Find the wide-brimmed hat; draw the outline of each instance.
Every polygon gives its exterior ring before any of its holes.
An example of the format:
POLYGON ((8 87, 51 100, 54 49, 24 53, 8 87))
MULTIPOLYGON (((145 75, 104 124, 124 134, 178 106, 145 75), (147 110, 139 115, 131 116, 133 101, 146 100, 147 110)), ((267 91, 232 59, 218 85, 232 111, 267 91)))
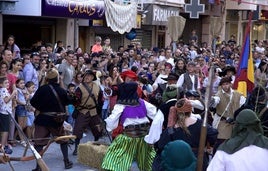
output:
POLYGON ((224 77, 222 76, 226 76, 228 71, 230 71, 234 73, 235 74, 236 74, 236 70, 234 66, 228 65, 221 70, 223 71, 219 73, 219 76, 224 77))
POLYGON ((192 90, 188 90, 187 92, 186 90, 185 96, 188 97, 200 97, 200 96, 199 92, 192 90))
POLYGON ((117 102, 118 104, 129 105, 134 106, 139 104, 139 97, 137 92, 138 84, 135 82, 128 82, 130 83, 125 83, 119 84, 118 89, 118 93, 117 102))
POLYGON ((174 73, 170 73, 167 78, 160 78, 166 81, 171 80, 178 80, 179 78, 179 76, 178 75, 174 73))
POLYGON ((57 69, 52 68, 48 70, 46 74, 46 79, 50 79, 48 80, 53 79, 57 77, 58 77, 59 73, 58 73, 57 69))
POLYGON ((93 81, 97 80, 96 73, 95 73, 91 70, 86 70, 84 74, 82 76, 84 80, 84 77, 87 75, 92 75, 93 77, 93 81))

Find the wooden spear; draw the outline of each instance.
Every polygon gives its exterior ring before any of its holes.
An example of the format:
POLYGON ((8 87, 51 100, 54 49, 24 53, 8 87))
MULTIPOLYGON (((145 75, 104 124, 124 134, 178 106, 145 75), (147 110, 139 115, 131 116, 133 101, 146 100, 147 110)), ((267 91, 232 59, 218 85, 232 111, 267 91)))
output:
POLYGON ((203 163, 204 151, 206 142, 207 130, 207 118, 209 110, 209 106, 211 101, 213 83, 214 71, 214 66, 211 66, 210 68, 208 80, 208 86, 206 87, 205 104, 205 112, 203 121, 201 129, 201 134, 199 142, 198 156, 197 161, 197 171, 202 171, 203 169, 203 163))

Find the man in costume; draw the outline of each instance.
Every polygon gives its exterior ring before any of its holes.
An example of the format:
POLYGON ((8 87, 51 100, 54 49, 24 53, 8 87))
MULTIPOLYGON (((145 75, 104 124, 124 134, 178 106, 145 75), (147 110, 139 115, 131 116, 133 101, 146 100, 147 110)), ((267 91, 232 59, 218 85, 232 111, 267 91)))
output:
POLYGON ((234 116, 234 112, 245 103, 246 99, 242 94, 236 91, 231 88, 232 84, 231 83, 232 79, 229 77, 223 77, 220 82, 221 89, 218 92, 213 98, 215 102, 212 106, 216 108, 216 112, 213 119, 213 127, 217 129, 219 133, 217 139, 217 141, 214 146, 214 150, 216 150, 219 145, 225 140, 230 138, 233 126, 234 116))
POLYGON ((179 77, 177 74, 171 73, 170 73, 167 78, 161 78, 166 81, 167 81, 167 84, 162 96, 162 102, 163 102, 159 107, 159 108, 157 112, 162 114, 164 117, 163 125, 163 129, 165 129, 167 128, 167 124, 168 120, 169 110, 171 106, 174 106, 177 101, 177 98, 182 98, 183 96, 182 89, 177 87, 176 84, 177 81, 179 77))
MULTIPOLYGON (((35 120, 35 125, 34 138, 36 139, 49 138, 51 133, 54 136, 61 136, 65 135, 63 124, 64 120, 66 119, 65 108, 66 105, 71 104, 71 100, 68 96, 66 91, 62 88, 60 86, 58 82, 59 78, 59 75, 57 70, 53 68, 47 71, 46 79, 48 83, 38 88, 36 92, 32 98, 30 102, 33 107, 37 110, 40 111, 35 120)), ((72 168, 73 164, 68 157, 68 147, 67 141, 63 141, 59 142, 60 143, 61 151, 63 155, 65 169, 69 169, 72 168)), ((34 146, 37 152, 41 152, 43 148, 48 142, 48 140, 35 140, 34 146)), ((33 171, 42 171, 38 164, 33 171)))
POLYGON ((236 118, 236 120, 232 134, 231 138, 227 140, 222 144, 219 147, 216 153, 210 163, 208 167, 207 171, 223 171, 227 170, 238 171, 242 170, 244 171, 267 170, 268 164, 266 160, 268 157, 268 138, 263 135, 263 130, 261 126, 261 122, 257 116, 256 113, 249 109, 245 109, 240 112, 236 118), (253 154, 258 157, 252 157, 252 153, 253 154))
POLYGON ((75 95, 76 93, 77 102, 75 105, 76 108, 78 113, 75 122, 73 131, 73 135, 76 135, 75 144, 75 148, 73 152, 73 155, 77 155, 77 150, 79 143, 80 145, 80 140, 83 136, 83 132, 85 128, 89 125, 91 129, 92 133, 94 137, 94 141, 96 141, 101 137, 102 133, 101 119, 97 112, 97 101, 100 90, 99 86, 94 82, 97 78, 94 72, 90 70, 88 70, 84 73, 83 77, 82 82, 78 87, 76 90, 75 95))
POLYGON ((150 126, 150 122, 149 118, 154 119, 156 112, 156 107, 153 105, 139 98, 137 93, 137 89, 138 85, 134 82, 127 83, 123 83, 119 85, 119 94, 117 102, 111 114, 105 121, 107 130, 110 131, 114 130, 118 125, 119 123, 123 125, 123 133, 117 136, 109 147, 107 152, 103 160, 102 167, 103 169, 115 171, 124 171, 129 170, 134 158, 137 161, 139 169, 145 171, 150 171, 155 152, 152 146, 146 143, 147 142, 143 139, 148 132, 150 126))
POLYGON ((181 75, 180 76, 177 82, 177 86, 179 87, 183 87, 184 90, 191 90, 200 92, 200 88, 201 88, 200 82, 197 75, 195 73, 195 68, 196 64, 193 62, 189 62, 187 65, 187 69, 186 73, 185 73, 181 75))

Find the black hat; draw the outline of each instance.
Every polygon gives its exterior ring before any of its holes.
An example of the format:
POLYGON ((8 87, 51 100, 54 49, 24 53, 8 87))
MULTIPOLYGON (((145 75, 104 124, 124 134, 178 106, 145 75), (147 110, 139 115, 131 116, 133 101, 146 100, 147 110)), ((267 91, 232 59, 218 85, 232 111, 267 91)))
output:
POLYGON ((135 82, 130 82, 128 83, 123 83, 118 86, 118 95, 117 102, 118 104, 129 105, 134 106, 139 104, 139 97, 137 92, 138 84, 135 82))
POLYGON ((154 52, 158 53, 159 52, 159 48, 158 47, 154 47, 153 49, 153 53, 154 52))
POLYGON ((174 73, 170 73, 167 78, 160 78, 166 81, 171 80, 178 80, 179 78, 179 76, 178 75, 174 73))
POLYGON ((197 91, 192 90, 188 90, 185 94, 186 97, 198 97, 199 99, 200 95, 197 91))
POLYGON ((224 77, 222 76, 226 76, 228 71, 232 71, 235 75, 236 74, 236 70, 234 66, 228 65, 225 67, 224 67, 222 72, 218 74, 220 75, 218 76, 224 77))
POLYGON ((97 80, 96 75, 92 70, 86 70, 84 74, 82 76, 84 81, 84 77, 87 75, 92 75, 94 77, 93 80, 93 81, 97 80))

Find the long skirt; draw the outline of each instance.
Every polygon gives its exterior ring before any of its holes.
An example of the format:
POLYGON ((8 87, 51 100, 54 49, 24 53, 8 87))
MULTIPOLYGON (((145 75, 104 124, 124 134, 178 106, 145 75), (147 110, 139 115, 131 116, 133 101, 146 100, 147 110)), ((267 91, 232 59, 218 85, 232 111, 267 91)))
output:
POLYGON ((148 144, 144 141, 144 137, 138 138, 132 138, 121 134, 121 135, 117 136, 116 138, 109 147, 107 152, 103 160, 102 167, 104 169, 114 171, 126 171, 130 170, 130 168, 134 159, 135 159, 137 163, 140 170, 143 171, 151 171, 152 169, 152 163, 156 153, 153 147, 148 144))

